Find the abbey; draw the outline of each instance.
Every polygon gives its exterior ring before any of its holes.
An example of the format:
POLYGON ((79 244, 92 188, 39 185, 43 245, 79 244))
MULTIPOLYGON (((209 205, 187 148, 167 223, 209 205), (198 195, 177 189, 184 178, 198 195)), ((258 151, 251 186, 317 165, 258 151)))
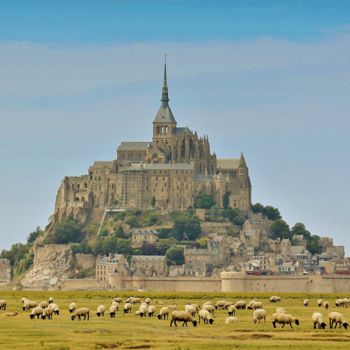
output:
POLYGON ((251 185, 247 165, 242 153, 240 158, 220 159, 210 149, 210 144, 207 136, 200 137, 187 127, 179 127, 169 105, 166 64, 165 63, 161 105, 153 122, 153 136, 151 142, 122 142, 117 149, 116 159, 109 161, 97 161, 88 169, 88 174, 78 177, 65 177, 59 189, 56 200, 54 216, 54 220, 71 215, 84 221, 88 219, 99 218, 106 209, 140 209, 144 210, 154 208, 164 210, 184 210, 194 205, 196 196, 201 193, 209 194, 214 197, 218 207, 222 207, 224 194, 229 197, 229 205, 233 208, 238 208, 245 213, 250 212, 251 202, 251 185))

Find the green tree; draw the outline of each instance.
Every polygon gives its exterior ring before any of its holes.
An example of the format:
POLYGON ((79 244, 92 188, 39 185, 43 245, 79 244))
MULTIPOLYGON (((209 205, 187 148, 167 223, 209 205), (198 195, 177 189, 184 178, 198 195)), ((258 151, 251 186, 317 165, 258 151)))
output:
POLYGON ((223 216, 229 220, 230 222, 234 223, 234 219, 236 216, 240 216, 241 214, 240 210, 237 208, 228 208, 223 210, 223 216))
POLYGON ((184 215, 175 219, 174 224, 172 231, 172 233, 177 240, 179 241, 183 240, 187 237, 190 240, 195 240, 201 233, 201 228, 199 219, 195 216, 191 217, 184 215))
POLYGON ((242 226, 243 225, 245 221, 245 217, 242 215, 238 215, 233 218, 233 223, 238 226, 242 226))
POLYGON ((57 223, 50 234, 45 238, 45 243, 53 243, 60 244, 75 243, 80 242, 82 239, 81 225, 76 220, 71 217, 68 217, 57 223))
POLYGON ((311 233, 306 229, 304 224, 302 223, 297 223, 292 227, 291 231, 291 235, 303 235, 305 238, 306 239, 310 237, 311 235, 311 233))
POLYGON ((168 263, 168 265, 179 265, 184 264, 184 249, 180 247, 171 247, 166 251, 166 255, 168 263))
POLYGON ((141 253, 141 255, 157 255, 158 253, 158 252, 157 248, 155 244, 148 243, 144 241, 140 249, 141 253))
POLYGON ((274 237, 275 238, 282 238, 280 239, 290 238, 291 234, 290 233, 290 229, 288 225, 284 220, 280 219, 276 219, 272 224, 270 230, 274 237))
POLYGON ((156 200, 154 196, 152 196, 151 202, 152 208, 155 208, 156 202, 156 200))
POLYGON ((224 193, 222 200, 224 210, 225 208, 226 210, 229 206, 229 199, 231 192, 225 192, 225 195, 224 193))
POLYGON ((196 198, 195 202, 195 206, 196 208, 209 209, 215 205, 215 200, 212 195, 209 195, 205 193, 199 193, 196 198))
POLYGON ((282 218, 278 209, 271 206, 265 206, 263 209, 262 214, 269 219, 273 221, 282 218))
POLYGON ((39 236, 43 234, 43 232, 40 228, 39 226, 38 226, 35 231, 31 232, 27 237, 27 244, 31 244, 35 242, 35 241, 39 236))
POLYGON ((322 248, 320 242, 320 237, 316 235, 311 235, 307 240, 307 245, 306 243, 307 249, 311 254, 319 254, 322 252, 322 248))
POLYGON ((222 218, 221 215, 219 208, 215 206, 214 206, 210 209, 209 210, 208 217, 209 221, 213 222, 217 222, 221 221, 222 218))
POLYGON ((252 205, 252 212, 255 213, 262 213, 264 208, 264 206, 263 205, 259 203, 254 203, 256 204, 252 205))
POLYGON ((159 238, 164 239, 168 238, 169 237, 171 232, 172 232, 172 229, 170 228, 160 228, 159 231, 159 238))

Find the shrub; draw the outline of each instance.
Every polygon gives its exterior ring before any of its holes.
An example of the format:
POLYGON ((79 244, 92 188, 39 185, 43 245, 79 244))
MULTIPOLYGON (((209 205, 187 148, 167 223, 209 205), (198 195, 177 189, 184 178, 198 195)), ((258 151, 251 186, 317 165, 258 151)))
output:
POLYGON ((184 249, 180 247, 171 247, 166 251, 166 255, 168 263, 168 265, 179 265, 184 264, 184 249))

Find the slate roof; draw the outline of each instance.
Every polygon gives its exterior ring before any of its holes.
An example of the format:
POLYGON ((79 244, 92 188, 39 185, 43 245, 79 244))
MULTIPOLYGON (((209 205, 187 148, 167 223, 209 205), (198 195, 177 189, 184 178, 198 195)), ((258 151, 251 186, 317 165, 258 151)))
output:
POLYGON ((149 142, 121 142, 121 143, 118 148, 118 151, 124 150, 122 151, 129 150, 147 150, 151 145, 151 143, 149 142))
POLYGON ((238 169, 240 160, 239 158, 228 158, 226 159, 217 159, 217 168, 228 169, 238 169))
POLYGON ((162 104, 160 107, 154 120, 155 123, 177 123, 171 110, 171 109, 168 104, 162 104))

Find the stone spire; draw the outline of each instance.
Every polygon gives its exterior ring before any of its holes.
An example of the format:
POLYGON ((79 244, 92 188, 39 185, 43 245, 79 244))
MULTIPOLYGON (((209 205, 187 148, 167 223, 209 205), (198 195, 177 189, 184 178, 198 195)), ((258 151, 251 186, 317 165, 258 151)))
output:
POLYGON ((167 77, 166 62, 166 56, 165 54, 164 71, 164 75, 162 91, 162 96, 161 101, 163 105, 164 106, 168 105, 169 98, 168 95, 167 77))

